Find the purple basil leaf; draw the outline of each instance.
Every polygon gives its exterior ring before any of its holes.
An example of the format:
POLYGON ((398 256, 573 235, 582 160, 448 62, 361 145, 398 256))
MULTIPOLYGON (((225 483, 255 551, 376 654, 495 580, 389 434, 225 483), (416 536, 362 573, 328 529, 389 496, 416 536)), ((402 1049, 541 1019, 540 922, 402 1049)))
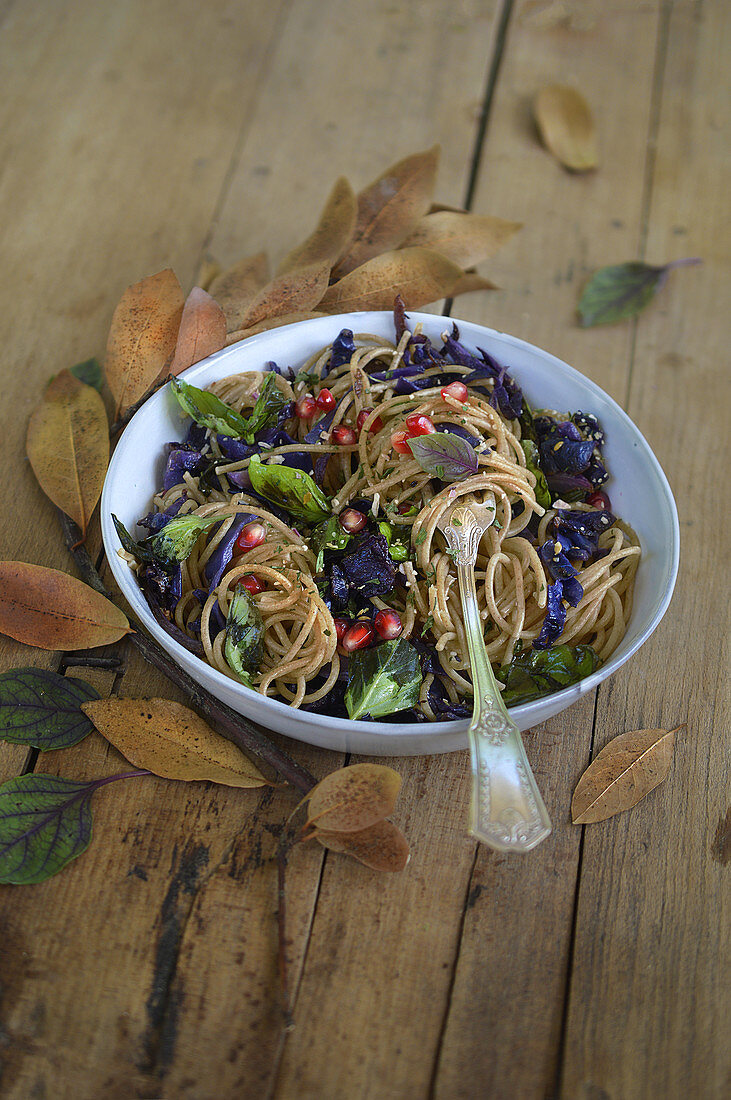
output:
POLYGON ((584 289, 578 305, 578 310, 582 326, 587 327, 615 322, 635 316, 644 309, 664 284, 670 271, 675 267, 702 263, 696 258, 676 260, 664 266, 654 266, 638 262, 632 262, 603 267, 593 275, 584 289))
POLYGON ((593 485, 585 476, 557 473, 546 477, 553 499, 562 499, 570 503, 576 499, 581 499, 587 494, 592 492, 593 485))
POLYGON ((0 737, 11 743, 29 745, 44 751, 69 747, 81 741, 95 727, 80 708, 81 703, 100 698, 99 692, 90 684, 85 681, 38 668, 20 668, 0 675, 0 737))
POLYGON ((241 461, 251 457, 253 454, 258 452, 259 448, 254 444, 247 443, 242 440, 220 434, 217 437, 217 442, 224 457, 231 462, 241 461))
POLYGON ((456 435, 475 448, 483 441, 477 437, 462 426, 449 423, 435 423, 435 427, 438 433, 446 433, 456 435))
POLYGON ((413 437, 407 441, 412 454, 424 471, 431 477, 435 477, 446 482, 454 482, 463 480, 477 473, 478 467, 478 459, 474 448, 459 435, 443 432, 437 432, 430 434, 413 437))
POLYGON ((29 773, 0 784, 0 883, 28 884, 41 882, 51 877, 88 847, 92 832, 91 797, 97 788, 119 779, 150 773, 139 771, 86 782, 82 782, 51 775, 29 773))

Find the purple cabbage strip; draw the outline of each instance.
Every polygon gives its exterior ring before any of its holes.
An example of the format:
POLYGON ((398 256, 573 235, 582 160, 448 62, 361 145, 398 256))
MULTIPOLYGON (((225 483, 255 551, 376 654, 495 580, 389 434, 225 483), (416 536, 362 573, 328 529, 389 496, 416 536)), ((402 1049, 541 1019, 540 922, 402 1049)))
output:
MULTIPOLYGON (((204 567, 204 575, 211 588, 215 588, 220 581, 233 556, 234 545, 242 529, 247 523, 257 520, 258 516, 248 513, 244 513, 236 516, 229 529, 204 567)), ((220 528, 220 524, 213 528, 211 533, 217 532, 220 528)))

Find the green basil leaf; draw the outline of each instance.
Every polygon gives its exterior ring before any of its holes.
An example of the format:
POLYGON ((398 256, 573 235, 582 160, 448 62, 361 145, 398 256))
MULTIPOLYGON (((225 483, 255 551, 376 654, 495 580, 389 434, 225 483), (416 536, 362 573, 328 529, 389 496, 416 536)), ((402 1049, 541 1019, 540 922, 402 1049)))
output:
POLYGON ((249 475, 254 489, 262 496, 284 508, 294 517, 303 519, 311 523, 317 523, 331 516, 331 508, 328 500, 311 476, 297 469, 276 463, 263 464, 259 455, 252 455, 248 469, 249 475))
POLYGON ((356 651, 350 656, 348 684, 345 695, 345 703, 351 720, 355 720, 367 714, 374 719, 413 707, 418 701, 422 678, 421 668, 417 650, 406 640, 402 638, 380 644, 370 649, 356 651))
POLYGON ((221 521, 220 517, 201 517, 194 515, 176 516, 158 532, 145 539, 143 545, 149 547, 156 562, 164 569, 169 571, 189 556, 201 532, 209 529, 221 521))
POLYGON ((237 585, 230 603, 225 630, 224 656, 228 664, 244 683, 251 687, 251 674, 260 668, 264 652, 264 626, 261 613, 246 589, 241 585, 237 585))
POLYGON ((324 567, 324 558, 325 550, 345 550, 352 537, 341 525, 338 517, 333 515, 327 520, 319 524, 313 529, 310 542, 311 546, 316 552, 316 572, 321 572, 324 567))
POLYGON ((149 539, 137 542, 130 534, 116 515, 112 514, 112 519, 123 549, 134 556, 140 561, 146 563, 151 563, 154 559, 154 555, 148 543, 149 539))
POLYGON ((698 258, 674 261, 663 266, 654 266, 638 262, 632 262, 603 267, 594 274, 585 288, 579 301, 578 310, 582 326, 587 327, 615 322, 635 316, 645 308, 664 284, 670 271, 675 267, 701 263, 698 258))
POLYGON ((501 698, 507 707, 529 702, 552 693, 577 682, 594 672, 601 662, 594 650, 588 645, 572 646, 563 643, 546 650, 529 649, 514 655, 509 665, 496 670, 496 678, 506 686, 501 698))
POLYGON ((408 560, 409 556, 409 548, 404 542, 396 538, 395 528, 386 521, 378 521, 378 527, 380 532, 386 539, 388 544, 389 554, 393 561, 402 562, 408 560))
POLYGON ((447 482, 453 482, 463 480, 477 473, 478 467, 478 459, 476 451, 468 442, 457 435, 445 432, 437 432, 410 438, 406 441, 413 456, 425 472, 431 476, 447 482))
POLYGON ((102 367, 96 358, 91 358, 76 364, 70 368, 70 373, 83 383, 92 387, 101 392, 103 377, 102 367))
POLYGON ((94 729, 93 725, 80 708, 81 703, 100 698, 99 693, 89 682, 38 668, 18 668, 0 675, 0 737, 11 743, 29 745, 44 751, 69 747, 78 743, 94 729))
POLYGON ((246 419, 216 396, 208 391, 202 390, 178 379, 173 379, 171 383, 173 391, 182 409, 198 424, 216 433, 235 438, 242 438, 246 430, 246 419))
POLYGON ((552 500, 549 488, 544 474, 540 466, 540 453, 537 445, 532 439, 521 439, 521 445, 525 455, 527 469, 531 471, 536 477, 535 495, 538 504, 547 509, 551 507, 552 500))
POLYGON ((266 428, 276 426, 281 410, 290 403, 288 398, 276 384, 276 375, 272 370, 267 375, 251 414, 244 419, 243 438, 250 444, 254 443, 256 433, 266 428))

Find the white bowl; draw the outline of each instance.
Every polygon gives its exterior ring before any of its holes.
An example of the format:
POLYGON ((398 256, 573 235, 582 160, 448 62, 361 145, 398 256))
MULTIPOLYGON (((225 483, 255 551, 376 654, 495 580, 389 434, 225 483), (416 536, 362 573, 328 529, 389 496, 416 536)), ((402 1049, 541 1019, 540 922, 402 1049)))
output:
MULTIPOLYGON (((679 528, 676 508, 666 477, 644 438, 622 409, 594 383, 552 355, 517 338, 467 322, 457 321, 465 346, 483 348, 511 370, 532 406, 568 411, 582 410, 597 415, 607 438, 605 455, 611 478, 608 487, 614 511, 634 528, 641 540, 642 556, 637 576, 633 610, 626 635, 609 660, 594 673, 578 683, 539 700, 511 708, 511 715, 521 730, 535 726, 563 710, 622 666, 652 634, 669 605, 677 573, 679 554, 679 528)), ((117 554, 120 544, 110 516, 114 512, 130 531, 149 509, 152 496, 162 481, 165 442, 182 438, 186 429, 169 385, 152 396, 130 421, 112 456, 101 499, 102 530, 106 554, 118 584, 138 619, 165 650, 205 688, 236 711, 270 729, 323 748, 372 755, 413 755, 458 750, 467 746, 467 722, 401 723, 350 721, 302 711, 262 695, 230 679, 184 649, 157 624, 142 595, 133 572, 117 554)), ((186 371, 183 378, 201 388, 229 374, 260 367, 272 359, 281 367, 299 366, 309 355, 332 341, 343 327, 394 339, 393 316, 386 312, 364 312, 314 319, 264 332, 212 356, 186 371)), ((410 323, 421 322, 425 333, 436 342, 452 319, 409 312, 410 323)))

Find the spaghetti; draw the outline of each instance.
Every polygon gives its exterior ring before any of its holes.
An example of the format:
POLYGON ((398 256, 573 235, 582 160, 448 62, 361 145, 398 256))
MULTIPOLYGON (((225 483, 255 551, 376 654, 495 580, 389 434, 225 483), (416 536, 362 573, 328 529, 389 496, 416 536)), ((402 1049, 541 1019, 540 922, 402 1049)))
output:
POLYGON ((397 311, 395 343, 346 330, 288 377, 277 369, 229 376, 210 386, 212 413, 194 388, 178 383, 179 400, 196 418, 185 444, 170 444, 165 483, 143 523, 153 533, 141 543, 127 542, 124 552, 159 620, 221 673, 292 705, 345 715, 344 695, 363 650, 408 643, 418 654, 420 676, 406 708, 397 703, 399 719, 436 720, 465 716, 471 711, 469 657, 456 576, 440 524, 456 496, 478 499, 494 493, 497 520, 482 536, 476 567, 477 591, 488 654, 512 704, 551 691, 584 675, 611 654, 625 633, 640 550, 634 533, 608 510, 599 424, 588 414, 530 413, 514 380, 494 359, 464 349, 455 326, 439 351, 397 311), (204 525, 183 558, 162 565, 148 549, 183 517, 197 517, 204 525), (236 593, 242 594, 257 642, 255 666, 242 667, 243 645, 231 660, 236 593), (446 466, 414 443, 430 439, 446 466), (448 456, 458 452, 466 470, 454 473, 448 456))

